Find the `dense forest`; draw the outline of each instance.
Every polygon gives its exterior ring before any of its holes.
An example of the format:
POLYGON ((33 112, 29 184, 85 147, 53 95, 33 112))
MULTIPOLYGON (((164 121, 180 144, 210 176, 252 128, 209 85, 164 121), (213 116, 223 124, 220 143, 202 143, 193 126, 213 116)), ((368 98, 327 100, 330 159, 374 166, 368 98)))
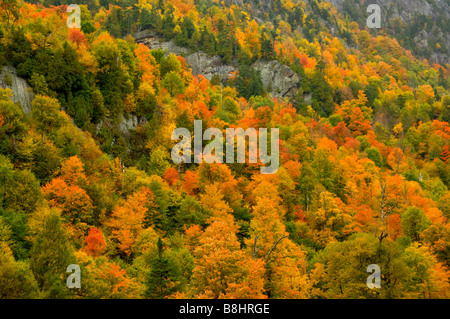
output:
POLYGON ((0 298, 403 298, 450 298, 450 94, 449 65, 439 65, 421 58, 387 32, 365 28, 325 0, 222 1, 214 0, 159 0, 77 1, 81 9, 81 28, 67 28, 67 1, 0 0, 0 67, 4 84, 0 89, 0 298), (186 163, 177 165, 171 160, 172 130, 183 126, 193 134, 195 120, 201 120, 204 128, 278 128, 280 133, 280 167, 275 174, 260 174, 261 163, 186 163), (160 37, 192 52, 201 51, 239 67, 226 81, 193 75, 184 57, 136 43, 134 34, 149 29, 160 37), (300 78, 299 87, 291 98, 274 97, 262 86, 261 75, 251 66, 258 61, 275 60, 290 67, 300 78), (18 78, 23 78, 35 94, 29 111, 13 99, 12 83, 18 78), (66 268, 73 263, 81 268, 81 288, 68 288, 66 268), (367 266, 377 264, 381 271, 381 288, 367 287, 367 266), (122 123, 135 118, 137 124, 124 132, 122 123))

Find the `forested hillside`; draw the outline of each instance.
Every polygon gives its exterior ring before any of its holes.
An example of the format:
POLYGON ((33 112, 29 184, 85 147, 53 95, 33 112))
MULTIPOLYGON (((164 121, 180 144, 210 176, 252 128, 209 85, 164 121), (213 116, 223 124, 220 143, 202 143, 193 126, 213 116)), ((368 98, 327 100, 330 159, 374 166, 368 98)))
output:
MULTIPOLYGON (((361 19, 324 0, 223 1, 201 0, 77 1, 81 9, 81 28, 67 28, 67 1, 0 0, 0 237, 0 298, 450 298, 450 125, 449 67, 421 57, 434 51, 414 50, 415 46, 388 30, 370 30, 361 25, 361 19), (170 138, 175 128, 186 128, 193 134, 195 120, 201 120, 205 128, 278 128, 280 133, 280 167, 275 174, 260 174, 261 163, 187 163, 175 165, 170 154, 176 142, 170 138), (144 29, 190 52, 202 52, 238 69, 225 78, 194 76, 184 57, 136 43, 134 35, 144 29), (289 97, 274 96, 265 86, 254 63, 274 61, 291 69, 299 79, 297 90, 289 97), (72 263, 81 267, 81 288, 67 288, 67 269, 72 263), (375 264, 381 268, 381 288, 367 287, 367 266, 375 264)), ((446 26, 434 21, 445 32, 446 26)))
POLYGON ((450 21, 450 0, 444 0, 431 1, 423 0, 381 0, 377 1, 361 0, 327 0, 336 6, 341 13, 350 20, 358 22, 360 27, 364 27, 366 23, 366 12, 367 6, 371 3, 375 3, 381 6, 381 32, 385 32, 397 39, 402 46, 421 57, 437 63, 450 63, 450 21))

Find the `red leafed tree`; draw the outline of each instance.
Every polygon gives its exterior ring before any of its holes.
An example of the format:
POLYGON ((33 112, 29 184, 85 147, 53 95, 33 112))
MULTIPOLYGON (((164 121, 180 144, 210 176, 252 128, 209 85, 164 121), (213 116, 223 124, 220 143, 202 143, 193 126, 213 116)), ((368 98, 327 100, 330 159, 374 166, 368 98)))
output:
POLYGON ((69 30, 69 39, 73 41, 77 46, 86 45, 87 41, 82 32, 76 28, 72 28, 70 29, 69 30))
POLYGON ((96 257, 102 254, 106 249, 106 242, 105 238, 103 234, 98 228, 95 227, 90 229, 89 233, 85 238, 85 245, 84 251, 94 257, 96 257))
POLYGON ((398 238, 401 234, 401 219, 399 214, 397 213, 387 217, 387 225, 389 232, 394 240, 398 238))
POLYGON ((272 110, 270 106, 260 106, 255 112, 255 118, 258 119, 259 123, 259 127, 261 127, 265 128, 269 127, 269 123, 271 119, 272 115, 272 110))
POLYGON ((179 177, 179 175, 176 169, 171 167, 167 169, 164 174, 164 180, 171 186, 175 184, 179 177))
POLYGON ((341 146, 345 144, 347 139, 348 138, 352 137, 350 131, 346 126, 344 122, 341 122, 332 129, 331 138, 339 145, 337 146, 341 146))

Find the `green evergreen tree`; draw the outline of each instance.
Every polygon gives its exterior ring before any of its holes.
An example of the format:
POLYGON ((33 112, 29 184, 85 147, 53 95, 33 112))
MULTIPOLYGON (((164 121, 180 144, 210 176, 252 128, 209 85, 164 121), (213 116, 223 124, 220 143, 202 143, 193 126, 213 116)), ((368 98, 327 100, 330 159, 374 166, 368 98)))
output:
POLYGON ((66 298, 70 297, 72 293, 67 286, 66 281, 67 275, 66 270, 69 265, 74 263, 75 259, 66 232, 61 223, 61 219, 55 212, 47 217, 44 227, 38 235, 31 250, 30 262, 30 266, 41 290, 44 298, 66 298))
POLYGON ((147 298, 162 299, 172 294, 180 289, 180 284, 181 274, 178 265, 165 256, 165 247, 160 237, 157 243, 157 256, 153 258, 150 263, 150 267, 151 269, 147 281, 147 288, 145 295, 147 298))
POLYGON ((230 63, 233 58, 234 54, 233 53, 235 45, 232 38, 232 32, 230 28, 226 26, 225 22, 223 20, 219 20, 217 27, 218 31, 217 46, 216 45, 217 50, 217 54, 222 57, 224 63, 230 63))
POLYGON ((267 60, 271 60, 273 57, 273 45, 271 40, 267 34, 267 33, 264 32, 261 36, 260 38, 261 46, 261 58, 267 60))
POLYGON ((378 167, 381 167, 382 165, 382 157, 378 149, 374 147, 370 147, 365 150, 366 154, 367 152, 367 157, 373 161, 378 167))
POLYGON ((17 29, 14 25, 11 29, 11 40, 8 44, 5 49, 5 54, 6 60, 12 64, 17 70, 17 75, 26 79, 30 78, 34 70, 36 64, 33 60, 35 54, 33 51, 31 44, 25 36, 25 32, 22 27, 17 27, 17 29))
POLYGON ((312 107, 319 115, 327 117, 333 113, 334 111, 333 90, 329 83, 325 80, 324 73, 320 71, 320 65, 318 62, 318 70, 314 74, 310 80, 311 89, 313 94, 312 101, 312 107))
POLYGON ((236 82, 235 84, 236 88, 240 95, 247 99, 248 99, 252 96, 263 95, 266 93, 265 92, 260 75, 261 74, 254 69, 246 65, 240 65, 239 69, 239 73, 236 78, 236 82))
POLYGON ((144 30, 146 29, 150 29, 154 27, 151 13, 145 8, 143 8, 140 13, 140 19, 139 17, 140 25, 140 29, 144 30))
POLYGON ((180 25, 181 34, 180 32, 175 38, 175 43, 180 46, 189 47, 191 43, 190 41, 196 30, 195 26, 191 19, 187 16, 185 16, 182 21, 180 25))
POLYGON ((200 46, 203 51, 210 55, 215 55, 216 53, 216 42, 215 38, 213 34, 206 30, 206 26, 205 28, 204 26, 200 33, 200 46))
POLYGON ((310 207, 313 197, 313 192, 315 187, 316 181, 315 173, 308 162, 301 166, 301 174, 298 181, 297 187, 302 195, 301 201, 306 211, 309 211, 310 207))
POLYGON ((167 40, 171 40, 174 36, 174 29, 176 26, 174 19, 173 12, 172 8, 171 10, 166 11, 162 19, 161 25, 162 33, 163 37, 167 40))

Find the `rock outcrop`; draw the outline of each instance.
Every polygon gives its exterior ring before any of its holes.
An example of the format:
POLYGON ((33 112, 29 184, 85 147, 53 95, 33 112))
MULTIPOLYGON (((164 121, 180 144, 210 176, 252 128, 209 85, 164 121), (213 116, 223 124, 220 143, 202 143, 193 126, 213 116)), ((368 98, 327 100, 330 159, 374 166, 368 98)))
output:
POLYGON ((122 114, 121 118, 122 117, 121 121, 119 124, 119 129, 122 134, 127 135, 129 134, 130 130, 135 129, 136 129, 139 123, 137 116, 133 115, 129 115, 126 117, 125 118, 122 114))
POLYGON ((173 53, 177 55, 184 55, 188 53, 188 49, 175 45, 174 41, 165 41, 152 32, 147 30, 143 30, 134 34, 134 37, 137 43, 141 43, 147 46, 151 49, 162 49, 166 51, 166 55, 170 53, 173 53))
POLYGON ((25 80, 17 76, 16 69, 11 66, 4 66, 1 71, 0 76, 0 87, 5 88, 11 88, 13 96, 12 99, 14 103, 20 103, 24 112, 29 114, 31 111, 31 103, 34 98, 34 93, 25 80))
MULTIPOLYGON (((370 3, 378 4, 382 10, 381 14, 385 13, 389 15, 389 19, 397 17, 406 22, 411 22, 412 18, 417 14, 422 14, 431 17, 435 17, 444 12, 448 17, 449 13, 449 5, 447 1, 443 0, 432 1, 426 0, 379 0, 375 1, 371 0, 350 0, 351 4, 365 12, 370 3)), ((343 10, 345 0, 327 0, 340 10, 343 10)))
POLYGON ((224 82, 227 81, 232 74, 232 72, 237 72, 237 67, 233 65, 229 64, 224 64, 219 56, 210 56, 204 52, 200 51, 185 56, 186 63, 191 67, 193 75, 202 75, 210 81, 214 75, 218 75, 223 83, 224 82))
MULTIPOLYGON (((161 49, 166 50, 167 54, 172 53, 183 56, 187 64, 191 69, 193 75, 202 75, 210 81, 214 75, 218 75, 223 83, 231 77, 233 73, 238 71, 237 63, 225 64, 219 56, 209 56, 206 52, 198 51, 190 54, 187 49, 175 45, 173 41, 164 41, 151 32, 143 31, 135 34, 136 42, 145 44, 151 49, 161 49)), ((258 60, 251 66, 261 73, 261 78, 264 88, 276 97, 292 97, 298 88, 301 80, 294 71, 287 66, 282 64, 275 60, 270 61, 258 60)))
POLYGON ((260 72, 263 85, 266 91, 269 91, 273 96, 282 97, 291 97, 295 95, 300 83, 300 80, 298 76, 292 69, 287 66, 280 63, 276 60, 269 61, 259 60, 252 65, 256 70, 260 72))
MULTIPOLYGON (((341 12, 343 12, 345 3, 352 6, 365 17, 369 16, 366 10, 369 5, 373 3, 379 5, 381 9, 381 24, 383 28, 392 28, 392 22, 397 19, 411 26, 414 22, 414 18, 426 17, 431 21, 450 20, 450 2, 446 0, 379 0, 375 1, 371 0, 326 0, 332 4, 341 12)), ((450 52, 450 30, 444 24, 440 28, 435 26, 419 25, 412 35, 414 43, 418 48, 427 49, 431 52, 428 58, 443 64, 450 63, 450 57, 448 53, 450 52), (431 39, 437 43, 438 40, 445 44, 445 48, 438 49, 430 45, 431 39)))

